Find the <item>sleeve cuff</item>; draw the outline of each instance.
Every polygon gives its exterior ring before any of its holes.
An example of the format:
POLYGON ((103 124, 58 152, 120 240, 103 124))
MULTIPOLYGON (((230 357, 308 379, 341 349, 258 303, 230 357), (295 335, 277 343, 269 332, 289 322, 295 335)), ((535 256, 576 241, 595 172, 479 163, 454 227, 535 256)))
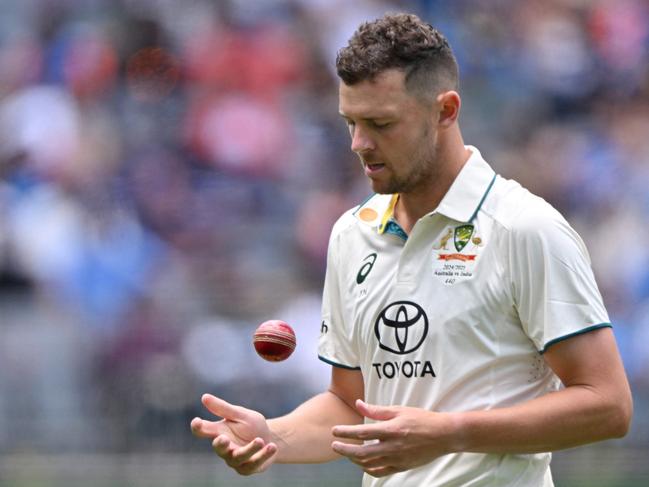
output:
POLYGON ((601 323, 599 324, 593 325, 569 334, 553 339, 546 343, 544 347, 540 352, 542 354, 546 352, 548 348, 557 343, 576 336, 593 331, 598 329, 605 328, 612 328, 612 323, 601 323))
POLYGON ((331 360, 320 355, 318 355, 318 358, 322 361, 330 365, 341 368, 351 370, 360 370, 360 366, 352 366, 341 364, 337 362, 331 360))

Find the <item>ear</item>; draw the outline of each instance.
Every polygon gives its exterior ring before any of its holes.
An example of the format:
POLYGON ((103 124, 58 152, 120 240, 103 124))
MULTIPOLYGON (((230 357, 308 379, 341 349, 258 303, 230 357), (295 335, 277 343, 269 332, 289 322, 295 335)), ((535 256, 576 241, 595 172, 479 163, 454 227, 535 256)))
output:
POLYGON ((451 90, 439 94, 436 99, 439 109, 439 114, 438 123, 441 128, 448 128, 454 124, 457 120, 459 115, 461 104, 461 98, 457 92, 451 90))

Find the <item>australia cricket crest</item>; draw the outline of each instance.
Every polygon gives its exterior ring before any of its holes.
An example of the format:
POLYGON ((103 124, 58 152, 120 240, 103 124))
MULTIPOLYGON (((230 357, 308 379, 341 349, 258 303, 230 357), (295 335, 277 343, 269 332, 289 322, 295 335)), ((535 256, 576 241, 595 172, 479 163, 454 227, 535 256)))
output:
POLYGON ((464 249, 469 242, 474 232, 474 225, 468 224, 459 226, 454 229, 454 244, 456 251, 460 252, 464 249))

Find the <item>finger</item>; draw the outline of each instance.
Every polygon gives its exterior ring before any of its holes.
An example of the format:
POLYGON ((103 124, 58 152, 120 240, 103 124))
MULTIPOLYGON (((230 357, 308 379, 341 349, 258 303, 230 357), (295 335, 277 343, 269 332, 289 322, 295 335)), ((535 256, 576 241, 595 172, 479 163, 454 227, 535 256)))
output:
POLYGON ((351 425, 337 425, 332 428, 332 432, 333 436, 340 438, 363 440, 370 440, 375 439, 382 440, 388 438, 390 435, 382 423, 375 423, 371 424, 351 425))
POLYGON ((240 447, 233 450, 230 457, 231 457, 230 464, 232 466, 238 466, 250 461, 252 461, 252 457, 266 446, 264 440, 260 438, 255 438, 254 440, 245 445, 240 447))
POLYGON ((203 394, 201 400, 204 405, 209 411, 218 416, 231 420, 237 420, 242 419, 245 415, 246 409, 240 406, 233 405, 219 398, 210 394, 203 394))
POLYGON ((274 443, 269 443, 249 458, 251 459, 244 465, 242 465, 243 469, 252 473, 262 472, 268 468, 272 464, 276 454, 277 454, 277 445, 274 443))
POLYGON ((338 453, 346 457, 347 459, 361 467, 363 470, 380 468, 386 466, 390 460, 390 457, 385 455, 383 451, 376 448, 372 445, 366 447, 355 445, 349 445, 335 441, 332 445, 332 449, 338 453))
POLYGON ((358 445, 351 443, 344 443, 341 441, 334 441, 331 445, 331 449, 340 455, 342 455, 348 458, 367 458, 374 450, 370 449, 371 445, 358 445))
POLYGON ((212 442, 212 446, 215 453, 220 457, 229 462, 230 458, 235 447, 232 441, 225 435, 218 435, 212 442))
POLYGON ((277 453, 278 449, 276 443, 267 443, 264 447, 260 449, 258 453, 252 455, 249 461, 256 464, 261 465, 268 461, 270 459, 277 453))
MULTIPOLYGON (((260 466, 258 472, 263 472, 265 471, 274 463, 278 453, 278 449, 276 445, 272 444, 274 448, 273 448, 269 451, 273 452, 271 453, 269 458, 267 458, 265 462, 260 466)), ((270 443, 266 448, 270 448, 270 443)))
POLYGON ((261 472, 267 469, 273 462, 278 450, 277 446, 273 442, 265 445, 262 449, 251 457, 249 461, 237 468, 237 472, 243 475, 248 475, 261 472))
POLYGON ((375 457, 383 452, 383 448, 379 443, 375 443, 362 445, 352 444, 342 442, 334 441, 331 446, 334 451, 339 454, 354 460, 365 460, 372 457, 375 457))
POLYGON ((397 410, 393 407, 382 406, 369 404, 358 398, 355 404, 358 411, 365 417, 376 420, 381 421, 392 419, 397 415, 397 410))
POLYGON ((217 436, 223 432, 221 427, 222 421, 216 421, 218 422, 204 420, 200 418, 196 417, 191 421, 190 425, 192 433, 196 436, 202 438, 213 438, 217 436))

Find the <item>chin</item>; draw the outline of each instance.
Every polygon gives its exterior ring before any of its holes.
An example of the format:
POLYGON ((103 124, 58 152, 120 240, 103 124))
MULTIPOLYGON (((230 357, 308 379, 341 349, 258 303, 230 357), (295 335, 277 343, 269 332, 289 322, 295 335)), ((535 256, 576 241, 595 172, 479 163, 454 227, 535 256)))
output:
POLYGON ((390 186, 385 184, 377 184, 376 182, 372 182, 371 185, 372 191, 377 194, 394 194, 399 192, 398 189, 394 188, 394 186, 390 186))
POLYGON ((372 191, 377 194, 389 194, 388 191, 390 189, 388 185, 383 181, 377 180, 372 178, 368 178, 369 180, 370 186, 372 191))

